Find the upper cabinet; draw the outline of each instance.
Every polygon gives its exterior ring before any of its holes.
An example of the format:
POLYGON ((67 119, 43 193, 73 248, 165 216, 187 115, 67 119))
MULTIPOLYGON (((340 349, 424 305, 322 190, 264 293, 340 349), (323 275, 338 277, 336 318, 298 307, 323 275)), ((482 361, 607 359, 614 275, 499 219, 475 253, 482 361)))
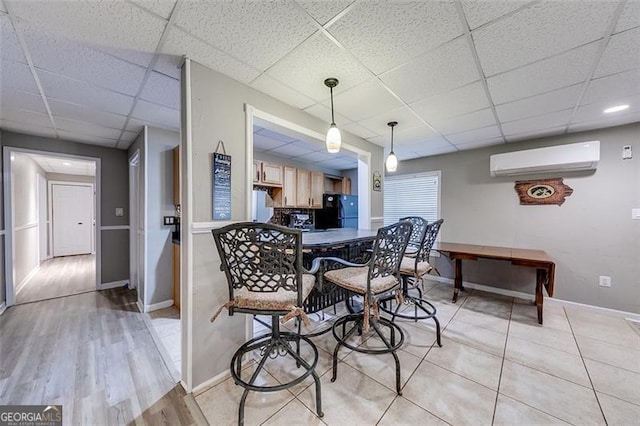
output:
POLYGON ((283 166, 262 161, 254 160, 253 163, 253 183, 258 185, 271 186, 283 186, 283 166))
POLYGON ((283 207, 288 208, 296 207, 297 193, 297 169, 295 168, 285 166, 283 169, 284 171, 284 180, 282 190, 282 197, 280 205, 283 207))
POLYGON ((313 172, 302 169, 297 169, 297 184, 296 197, 297 201, 296 206, 300 208, 322 208, 322 196, 324 192, 324 174, 321 172, 313 172))

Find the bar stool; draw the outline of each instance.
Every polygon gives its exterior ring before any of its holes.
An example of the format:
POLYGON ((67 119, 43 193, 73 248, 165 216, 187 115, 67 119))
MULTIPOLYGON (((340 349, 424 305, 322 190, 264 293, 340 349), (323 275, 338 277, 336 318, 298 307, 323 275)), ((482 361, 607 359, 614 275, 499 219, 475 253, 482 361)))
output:
POLYGON ((400 365, 396 352, 404 343, 404 333, 398 325, 378 315, 378 298, 399 287, 401 282, 399 268, 410 237, 412 226, 410 222, 401 222, 379 229, 374 244, 372 256, 367 263, 360 264, 352 263, 340 258, 330 257, 314 259, 314 269, 319 268, 318 263, 337 262, 347 267, 340 269, 330 270, 321 275, 326 280, 356 295, 363 296, 364 300, 362 311, 345 315, 336 320, 332 329, 333 334, 337 341, 333 356, 333 373, 331 381, 335 381, 337 377, 338 354, 340 347, 344 346, 356 352, 378 355, 391 353, 395 361, 397 394, 401 396, 400 365), (352 343, 348 340, 356 334, 369 333, 371 328, 385 346, 380 348, 364 348, 352 343))
POLYGON ((295 317, 305 322, 309 321, 301 307, 315 285, 315 276, 305 271, 302 265, 302 231, 277 225, 251 222, 243 222, 226 226, 212 231, 221 262, 221 268, 226 274, 230 299, 211 318, 212 323, 224 308, 228 308, 229 314, 240 313, 272 316, 270 332, 254 338, 241 345, 232 355, 230 369, 234 382, 244 388, 240 403, 238 425, 244 425, 244 407, 249 391, 272 392, 287 389, 301 382, 311 375, 315 381, 317 416, 323 417, 321 405, 321 384, 315 370, 318 360, 318 350, 309 338, 300 334, 300 321, 298 321, 298 333, 281 331, 279 324, 295 317), (267 362, 274 361, 280 357, 291 357, 302 370, 295 378, 286 383, 273 386, 259 386, 254 383, 267 362), (257 360, 257 368, 248 380, 242 378, 242 361, 245 354, 251 355, 256 349, 260 354, 257 360), (306 344, 313 353, 312 359, 306 360, 300 355, 300 343, 306 344))
POLYGON ((416 251, 403 257, 400 267, 400 272, 402 279, 402 303, 395 298, 387 296, 382 300, 381 309, 386 312, 392 315, 392 322, 397 317, 407 319, 412 319, 415 321, 432 318, 436 325, 436 335, 437 343, 441 348, 441 331, 439 322, 437 318, 437 310, 435 306, 424 298, 418 283, 422 281, 425 275, 434 269, 429 263, 429 255, 444 219, 439 220, 428 224, 424 228, 416 251), (398 311, 404 304, 413 305, 413 313, 411 314, 398 311), (418 293, 417 297, 410 293, 415 290, 418 293), (396 302, 396 307, 392 310, 394 299, 396 302), (413 285, 409 288, 410 280, 413 280, 413 285), (386 306, 388 302, 392 307, 386 306), (420 314, 418 310, 422 311, 420 314))

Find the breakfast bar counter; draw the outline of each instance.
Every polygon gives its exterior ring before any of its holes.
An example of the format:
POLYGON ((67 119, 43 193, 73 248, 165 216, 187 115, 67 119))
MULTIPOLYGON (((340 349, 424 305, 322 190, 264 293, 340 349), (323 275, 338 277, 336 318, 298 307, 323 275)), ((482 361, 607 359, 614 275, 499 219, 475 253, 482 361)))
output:
POLYGON ((302 236, 303 248, 307 250, 309 249, 328 248, 341 245, 352 244, 360 242, 369 242, 374 240, 377 234, 377 231, 360 229, 346 228, 339 228, 337 229, 331 229, 324 231, 318 231, 304 232, 302 236))

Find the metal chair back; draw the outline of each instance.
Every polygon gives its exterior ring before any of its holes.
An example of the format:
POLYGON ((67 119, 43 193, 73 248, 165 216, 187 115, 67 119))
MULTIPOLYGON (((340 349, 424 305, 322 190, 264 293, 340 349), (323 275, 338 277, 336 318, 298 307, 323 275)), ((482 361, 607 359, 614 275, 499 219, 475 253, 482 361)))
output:
POLYGON ((432 248, 435 242, 441 226, 443 222, 443 218, 436 221, 427 224, 419 251, 416 255, 416 262, 429 261, 429 256, 432 248))
POLYGON ((382 278, 391 275, 395 275, 400 281, 399 271, 399 267, 410 239, 412 231, 412 224, 408 221, 402 221, 379 229, 374 244, 372 257, 370 261, 369 268, 368 279, 369 283, 376 278, 382 278))

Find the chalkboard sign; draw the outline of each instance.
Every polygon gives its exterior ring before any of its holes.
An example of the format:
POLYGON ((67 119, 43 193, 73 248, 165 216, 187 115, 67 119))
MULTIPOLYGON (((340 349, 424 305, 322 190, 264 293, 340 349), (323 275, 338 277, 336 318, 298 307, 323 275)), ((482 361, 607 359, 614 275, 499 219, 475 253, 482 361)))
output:
POLYGON ((219 153, 213 153, 213 220, 229 220, 231 217, 231 156, 219 153))

